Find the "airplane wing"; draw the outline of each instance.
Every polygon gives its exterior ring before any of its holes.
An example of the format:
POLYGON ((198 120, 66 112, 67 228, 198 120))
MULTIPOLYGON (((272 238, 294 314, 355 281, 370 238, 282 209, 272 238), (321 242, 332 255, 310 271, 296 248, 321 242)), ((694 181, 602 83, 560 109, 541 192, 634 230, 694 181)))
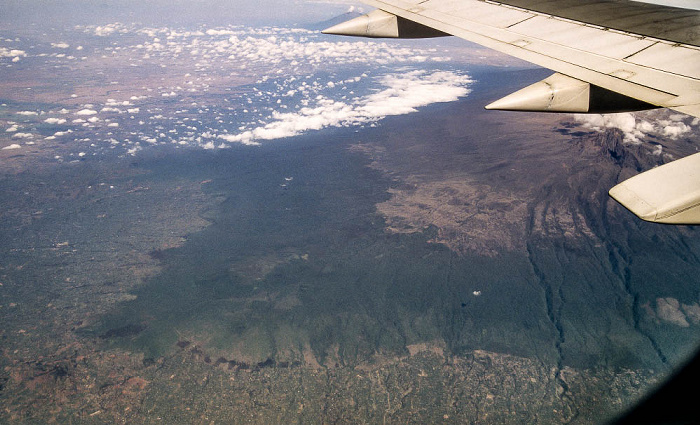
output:
MULTIPOLYGON (((328 29, 323 33, 372 37, 413 38, 453 35, 556 71, 554 75, 488 105, 486 109, 553 112, 608 113, 664 107, 700 118, 700 11, 621 0, 361 0, 379 9, 328 29)), ((644 220, 676 224, 700 224, 700 153, 656 168, 652 177, 643 178, 645 173, 621 183, 611 190, 611 196, 644 220)))

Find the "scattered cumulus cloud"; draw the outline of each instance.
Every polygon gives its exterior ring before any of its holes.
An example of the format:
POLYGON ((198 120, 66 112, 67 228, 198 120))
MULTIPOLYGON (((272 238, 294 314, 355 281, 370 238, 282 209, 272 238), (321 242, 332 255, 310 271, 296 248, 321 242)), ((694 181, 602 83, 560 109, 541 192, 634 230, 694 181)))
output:
POLYGON ((26 57, 27 55, 26 51, 17 49, 9 49, 4 47, 0 47, 0 58, 12 58, 12 61, 15 62, 19 61, 21 57, 26 57))
POLYGON ((58 118, 48 118, 44 120, 45 123, 52 124, 62 124, 66 123, 67 120, 66 119, 58 118))
MULTIPOLYGON (((196 62, 195 67, 209 67, 213 61, 227 63, 239 69, 246 69, 262 65, 267 67, 274 66, 274 73, 281 74, 294 70, 335 63, 351 64, 356 63, 385 64, 403 62, 439 62, 447 59, 433 50, 402 46, 396 43, 379 41, 351 40, 340 38, 329 41, 329 37, 320 35, 314 31, 298 28, 255 28, 232 26, 191 31, 168 28, 141 28, 119 24, 82 27, 85 32, 101 36, 109 36, 116 33, 127 33, 146 38, 121 51, 129 50, 134 52, 130 59, 150 59, 185 55, 196 62)), ((116 48, 105 53, 116 54, 116 48)), ((161 63, 161 67, 168 67, 166 63, 161 63)))
POLYGON ((630 113, 621 113, 617 114, 608 114, 604 115, 596 114, 575 114, 574 116, 576 121, 582 124, 586 127, 598 131, 602 131, 608 128, 616 128, 622 131, 625 135, 625 141, 631 143, 636 144, 641 143, 641 139, 645 133, 643 129, 647 128, 650 124, 644 121, 638 124, 634 115, 630 113))
POLYGON ((663 125, 662 133, 663 135, 672 139, 676 139, 692 131, 691 127, 680 121, 676 122, 665 120, 662 125, 663 125))
POLYGON ((656 311, 657 317, 663 321, 671 323, 683 327, 688 327, 689 325, 685 315, 681 310, 679 301, 677 299, 670 297, 658 298, 656 302, 657 307, 656 311))
POLYGON ((302 108, 297 112, 273 112, 269 123, 235 134, 226 134, 217 136, 225 141, 249 144, 256 144, 263 140, 270 140, 294 136, 312 130, 318 130, 328 127, 342 127, 364 124, 377 121, 388 116, 405 114, 415 112, 416 108, 438 102, 454 101, 468 94, 467 84, 471 82, 468 76, 453 72, 441 71, 430 73, 423 71, 412 71, 407 73, 386 75, 379 80, 384 88, 378 92, 349 101, 341 101, 321 96, 315 99, 315 105, 302 108))
POLYGON ((12 138, 17 139, 31 139, 35 136, 31 133, 19 132, 14 134, 13 134, 12 138))
POLYGON ((700 324, 700 306, 696 301, 689 304, 681 303, 678 299, 671 297, 660 297, 655 300, 656 307, 655 310, 649 302, 642 306, 646 310, 649 317, 658 321, 664 322, 682 327, 687 327, 700 324))
POLYGON ((445 51, 410 46, 402 42, 333 38, 302 28, 255 28, 235 26, 189 30, 165 27, 155 28, 115 23, 106 25, 74 27, 84 38, 71 37, 71 44, 62 41, 47 43, 25 50, 15 49, 24 45, 0 47, 0 58, 25 58, 34 66, 54 70, 75 59, 64 51, 71 48, 93 62, 103 62, 111 94, 92 98, 84 89, 71 94, 71 98, 83 97, 87 103, 47 111, 15 109, 12 113, 22 116, 20 123, 5 121, 5 139, 24 139, 23 146, 39 137, 43 140, 60 140, 61 144, 44 144, 42 148, 69 147, 75 151, 56 157, 90 156, 99 151, 135 155, 141 150, 164 145, 220 149, 235 143, 255 145, 263 141, 289 137, 326 128, 372 125, 387 116, 411 113, 424 106, 437 102, 453 101, 468 94, 469 77, 447 65, 445 51), (128 86, 129 75, 107 74, 116 65, 122 71, 125 64, 140 70, 159 69, 158 78, 138 79, 149 83, 137 86, 128 86), (61 129, 47 136, 25 132, 60 124, 61 129), (210 91, 216 94, 215 101, 206 95, 210 91), (111 37, 107 44, 101 37, 111 37))
POLYGON ((585 127, 598 131, 603 131, 608 128, 616 128, 620 130, 624 133, 624 142, 632 144, 641 144, 645 136, 653 135, 675 140, 694 131, 692 126, 697 126, 697 120, 692 120, 690 126, 683 121, 690 118, 681 114, 672 114, 666 118, 660 119, 647 119, 641 118, 632 113, 603 114, 575 114, 574 119, 585 127))
POLYGON ((94 34, 101 37, 105 37, 110 35, 116 32, 122 26, 118 24, 108 24, 110 25, 100 26, 94 27, 94 34))

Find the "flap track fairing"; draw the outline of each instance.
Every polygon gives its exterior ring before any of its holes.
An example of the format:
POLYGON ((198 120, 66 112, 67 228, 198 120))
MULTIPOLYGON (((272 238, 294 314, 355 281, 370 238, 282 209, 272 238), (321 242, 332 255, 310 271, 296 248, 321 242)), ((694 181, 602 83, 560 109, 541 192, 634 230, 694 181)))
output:
POLYGON ((656 108, 656 106, 588 83, 556 72, 551 76, 492 103, 486 106, 486 109, 517 111, 544 112, 591 113, 610 113, 636 111, 656 108))
POLYGON ((428 38, 446 36, 450 35, 440 31, 378 9, 369 13, 342 23, 336 25, 322 31, 322 33, 327 34, 353 36, 376 38, 428 38))

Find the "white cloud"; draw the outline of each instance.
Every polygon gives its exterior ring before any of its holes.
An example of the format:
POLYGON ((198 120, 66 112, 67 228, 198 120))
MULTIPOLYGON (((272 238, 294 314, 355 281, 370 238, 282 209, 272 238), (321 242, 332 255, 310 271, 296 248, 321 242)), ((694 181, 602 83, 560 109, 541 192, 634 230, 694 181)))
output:
POLYGON ((658 318, 664 321, 683 327, 689 327, 689 323, 687 322, 685 314, 680 310, 681 305, 677 299, 670 297, 664 298, 657 298, 656 302, 657 306, 656 313, 658 318))
POLYGON ((48 118, 44 120, 45 123, 52 124, 62 124, 66 123, 66 119, 54 118, 48 118))
POLYGON ((208 35, 220 36, 223 35, 235 35, 241 33, 236 31, 228 30, 222 30, 210 29, 206 31, 207 36, 208 35))
POLYGON ((616 128, 621 130, 625 135, 625 141, 631 143, 636 144, 641 143, 640 138, 644 136, 644 132, 638 127, 634 115, 630 113, 620 113, 616 114, 608 114, 604 115, 596 114, 574 114, 575 119, 586 127, 590 128, 597 131, 602 131, 607 128, 616 128))
POLYGON ((26 57, 27 55, 25 51, 16 49, 9 49, 1 47, 0 48, 0 58, 5 57, 12 58, 14 62, 18 61, 20 57, 26 57))
POLYGON ((616 128, 620 130, 624 133, 624 141, 633 144, 641 144, 644 137, 648 135, 654 135, 658 137, 665 138, 676 139, 692 131, 692 125, 697 125, 694 120, 689 126, 681 120, 689 118, 687 116, 679 114, 673 114, 664 119, 657 116, 651 120, 641 119, 637 117, 632 113, 619 113, 615 114, 600 115, 598 114, 575 114, 574 119, 586 127, 598 131, 603 131, 607 128, 616 128))
POLYGON ((12 144, 7 146, 6 146, 1 149, 3 150, 7 150, 20 149, 21 147, 21 145, 17 144, 12 144))
POLYGON ((141 146, 137 145, 133 146, 135 147, 130 148, 127 150, 127 154, 130 155, 134 156, 138 151, 142 150, 141 146))
POLYGON ((383 76, 380 81, 385 88, 379 92, 356 99, 349 103, 333 100, 323 96, 317 96, 315 107, 305 107, 296 112, 283 113, 276 111, 271 114, 272 121, 264 125, 253 128, 234 135, 219 135, 219 139, 247 144, 257 144, 261 140, 268 140, 294 136, 312 130, 319 130, 326 127, 338 127, 363 124, 379 120, 387 116, 404 114, 415 112, 416 108, 438 102, 454 101, 463 96, 467 95, 469 91, 465 86, 472 81, 465 75, 444 71, 429 73, 425 71, 414 71, 405 73, 383 76))
POLYGON ((686 133, 690 132, 690 127, 686 125, 682 124, 683 125, 670 126, 664 127, 663 132, 664 135, 669 137, 672 139, 676 139, 682 135, 686 133))
MULTIPOLYGON (((212 67, 211 60, 223 61, 242 69, 258 65, 268 65, 265 71, 271 74, 284 74, 301 68, 318 67, 330 64, 377 63, 383 64, 409 62, 420 62, 432 59, 444 61, 434 49, 426 49, 402 47, 394 43, 371 41, 350 41, 340 38, 333 41, 326 41, 316 32, 295 28, 255 28, 227 27, 208 29, 204 31, 182 32, 166 29, 168 43, 161 42, 155 38, 133 46, 137 50, 141 50, 150 58, 152 54, 178 56, 185 52, 197 62, 194 66, 198 68, 212 67)), ((146 35, 153 33, 152 29, 135 30, 146 35)))
POLYGON ((672 139, 676 139, 681 136, 692 131, 691 127, 682 122, 669 122, 663 127, 662 131, 663 135, 671 138, 672 139))
MULTIPOLYGON (((370 124, 388 115, 405 114, 430 103, 453 100, 467 93, 466 82, 449 80, 467 78, 450 72, 408 72, 411 65, 444 56, 444 52, 397 43, 325 37, 314 31, 297 28, 255 28, 229 26, 188 31, 165 28, 141 28, 135 24, 116 24, 76 27, 93 38, 127 33, 134 36, 114 38, 113 43, 98 42, 95 46, 83 49, 77 42, 70 45, 60 40, 50 44, 53 48, 83 50, 93 60, 125 59, 125 63, 174 68, 170 64, 177 63, 175 71, 182 80, 164 79, 161 85, 134 87, 124 91, 116 90, 110 99, 56 112, 22 111, 22 115, 39 115, 44 123, 57 125, 71 123, 82 131, 97 127, 101 121, 107 129, 106 136, 140 141, 141 145, 126 140, 119 145, 131 155, 152 145, 181 144, 211 148, 222 148, 233 142, 252 144, 330 127, 370 124), (253 92, 244 91, 240 101, 246 108, 227 108, 231 113, 200 103, 200 97, 190 93, 217 92, 223 87, 233 95, 227 101, 234 104, 237 93, 229 84, 241 81, 257 82, 253 92), (155 119, 173 121, 175 127, 167 131, 152 128, 145 120, 139 121, 140 109, 155 119), (169 108, 161 110, 157 104, 161 99, 181 102, 183 109, 168 117, 169 108), (134 119, 144 126, 135 133, 125 120, 134 119), (377 72, 398 74, 376 78, 377 72), (72 118, 57 118, 58 114, 73 114, 72 118), (197 137, 203 132, 211 132, 210 138, 197 137), (135 95, 133 90, 141 91, 149 96, 135 95), (148 96, 152 102, 141 103, 148 96), (347 77, 353 73, 362 77, 347 77)), ((0 49, 0 57, 18 58, 26 55, 25 51, 0 49)), ((68 61, 67 51, 44 55, 59 61, 68 61)), ((11 133, 24 130, 21 124, 4 130, 11 133)), ((48 138, 59 138, 65 132, 58 132, 48 138)), ((97 142, 88 149, 100 146, 97 142)))
POLYGON ((107 106, 127 106, 131 105, 131 102, 127 100, 123 101, 118 101, 114 99, 108 99, 106 103, 104 104, 107 106))
POLYGON ((106 36, 110 35, 115 32, 117 28, 116 24, 108 24, 110 25, 101 26, 97 26, 94 30, 95 35, 100 36, 106 36))
POLYGON ((21 111, 17 112, 18 115, 29 116, 34 116, 38 115, 38 112, 34 111, 21 111))
POLYGON ((19 132, 13 135, 12 138, 30 139, 34 137, 35 136, 31 133, 27 133, 19 132))

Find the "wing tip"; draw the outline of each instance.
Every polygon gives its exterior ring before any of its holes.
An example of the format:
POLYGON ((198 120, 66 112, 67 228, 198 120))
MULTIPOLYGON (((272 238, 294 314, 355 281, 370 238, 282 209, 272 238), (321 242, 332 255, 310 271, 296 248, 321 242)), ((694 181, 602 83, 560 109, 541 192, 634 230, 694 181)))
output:
POLYGON ((671 205, 654 205, 653 200, 646 199, 627 186, 628 180, 617 185, 609 190, 609 195, 625 208, 642 220, 649 222, 665 224, 680 225, 700 225, 700 196, 689 196, 688 198, 675 202, 671 205))
POLYGON ((657 210, 640 196, 632 190, 625 184, 627 182, 622 182, 609 190, 608 194, 620 204, 641 219, 645 221, 655 222, 658 215, 657 210))

